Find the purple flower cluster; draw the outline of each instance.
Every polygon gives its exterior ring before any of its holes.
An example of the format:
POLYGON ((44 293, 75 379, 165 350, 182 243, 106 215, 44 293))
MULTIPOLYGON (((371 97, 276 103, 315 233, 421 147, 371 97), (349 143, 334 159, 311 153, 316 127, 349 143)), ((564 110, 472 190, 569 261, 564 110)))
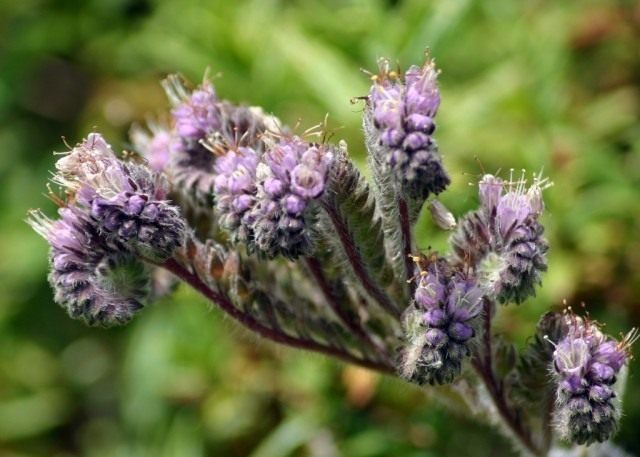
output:
POLYGON ((216 176, 214 186, 216 198, 216 208, 221 226, 229 232, 234 243, 241 242, 248 243, 252 238, 253 232, 252 228, 251 211, 256 201, 257 186, 256 179, 256 173, 259 157, 255 151, 248 147, 238 147, 227 151, 224 155, 217 158, 215 165, 216 176))
MULTIPOLYGON (((186 195, 191 196, 196 207, 206 209, 215 203, 215 184, 217 173, 217 156, 222 155, 229 149, 240 147, 248 147, 260 153, 265 149, 261 137, 269 123, 276 123, 258 108, 239 106, 218 99, 212 84, 206 80, 193 91, 187 90, 179 77, 173 74, 164 83, 167 93, 174 105, 172 112, 174 126, 169 143, 169 160, 164 162, 164 169, 179 189, 186 195)), ((165 157, 158 150, 166 151, 162 146, 163 137, 158 138, 157 134, 152 138, 158 142, 157 149, 152 142, 146 149, 146 156, 150 163, 159 161, 155 157, 165 157)))
POLYGON ((91 324, 110 325, 127 321, 136 309, 140 308, 140 278, 145 276, 139 260, 160 262, 168 258, 183 241, 185 224, 177 208, 165 200, 167 189, 166 182, 141 164, 120 162, 100 134, 93 133, 56 163, 57 173, 54 177, 55 182, 65 187, 70 199, 66 207, 60 210, 61 219, 53 222, 36 212, 29 222, 50 242, 52 271, 50 281, 55 290, 56 300, 67 307, 72 316, 82 318, 91 324), (135 266, 140 274, 127 276, 125 273, 135 266))
POLYGON ((530 296, 535 294, 535 286, 541 282, 541 273, 547 270, 546 257, 548 246, 543 234, 544 229, 538 220, 543 211, 542 190, 549 185, 544 178, 534 177, 533 184, 527 189, 524 176, 517 182, 511 180, 507 183, 491 175, 485 175, 479 183, 479 189, 481 208, 467 215, 460 223, 457 231, 452 238, 452 245, 458 262, 469 266, 476 271, 482 286, 489 296, 497 298, 501 302, 513 301, 520 303, 530 296))
POLYGON ((451 182, 442 165, 435 141, 432 136, 435 129, 434 119, 440 102, 440 97, 436 82, 437 74, 433 60, 427 61, 423 67, 411 66, 402 79, 396 72, 389 71, 389 63, 385 59, 381 65, 381 74, 375 77, 369 93, 371 117, 378 136, 378 143, 388 149, 386 164, 391 167, 404 190, 413 198, 426 198, 432 193, 437 194, 443 191, 451 182))
POLYGON ((401 373, 406 379, 419 384, 449 384, 460 374, 463 360, 470 354, 470 346, 475 333, 474 325, 481 312, 483 293, 473 280, 458 272, 454 272, 444 259, 427 260, 426 268, 420 272, 414 298, 415 309, 409 311, 405 317, 405 332, 409 342, 402 355, 401 373))
POLYGON ((297 136, 286 136, 277 139, 268 147, 257 167, 257 188, 256 201, 250 215, 253 226, 253 247, 260 253, 270 258, 278 255, 293 258, 309 253, 312 246, 310 235, 311 224, 309 220, 313 216, 308 209, 311 202, 321 196, 326 188, 328 171, 332 161, 333 155, 330 149, 323 145, 309 143, 297 136))
POLYGON ((554 425, 563 438, 575 443, 581 444, 607 441, 616 430, 621 413, 614 389, 616 378, 629 356, 628 350, 633 338, 633 333, 629 334, 621 343, 602 334, 596 323, 569 313, 565 315, 566 335, 556 344, 553 356, 553 369, 557 382, 557 396, 554 417, 554 425))
POLYGON ((55 180, 76 192, 77 203, 86 209, 93 222, 109 244, 121 249, 128 250, 144 258, 157 261, 165 260, 181 244, 185 226, 178 209, 166 200, 168 190, 166 182, 160 177, 139 164, 122 162, 118 160, 110 147, 99 134, 93 133, 88 136, 86 140, 57 162, 58 174, 55 180))
POLYGON ((111 326, 127 323, 142 306, 142 301, 145 297, 148 279, 144 271, 144 266, 134 256, 114 251, 106 246, 99 231, 89 216, 75 206, 59 209, 60 220, 53 221, 39 212, 31 212, 29 223, 50 243, 50 271, 48 278, 53 289, 55 301, 65 308, 71 317, 85 321, 89 325, 111 326))

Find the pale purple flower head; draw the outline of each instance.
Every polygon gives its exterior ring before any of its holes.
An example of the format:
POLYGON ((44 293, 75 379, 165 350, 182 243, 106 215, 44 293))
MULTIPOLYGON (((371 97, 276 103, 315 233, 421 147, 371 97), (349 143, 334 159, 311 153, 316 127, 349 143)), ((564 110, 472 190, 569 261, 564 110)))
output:
POLYGON ((253 225, 255 248, 269 258, 280 254, 292 258, 308 253, 311 247, 308 207, 311 202, 321 197, 326 188, 328 171, 333 159, 333 154, 326 146, 307 142, 296 136, 288 136, 275 139, 270 143, 257 169, 258 190, 255 204, 250 215, 253 225))
POLYGON ((492 175, 485 175, 479 183, 480 209, 468 214, 460 223, 457 231, 452 238, 455 255, 459 263, 466 264, 476 270, 482 286, 488 294, 502 302, 514 301, 520 303, 530 296, 535 294, 535 287, 540 283, 542 272, 546 271, 546 253, 548 246, 543 236, 544 229, 538 220, 544 209, 542 191, 550 185, 542 176, 534 176, 532 185, 527 188, 524 173, 518 181, 511 180, 507 182, 492 175))
POLYGON ((217 159, 215 165, 215 176, 214 188, 216 196, 216 206, 220 219, 220 223, 230 234, 233 242, 249 242, 252 237, 252 230, 251 211, 256 201, 257 186, 256 179, 256 172, 259 156, 252 148, 244 147, 239 147, 227 151, 217 159))
POLYGON ((197 88, 184 100, 180 103, 171 111, 175 122, 176 133, 181 137, 190 140, 198 140, 206 138, 209 133, 220 129, 221 125, 219 102, 213 86, 209 81, 205 81, 197 88))
POLYGON ((411 197, 424 199, 432 193, 437 194, 443 191, 450 181, 442 165, 435 141, 432 136, 435 129, 434 119, 440 102, 440 97, 437 85, 437 73, 433 60, 428 60, 423 67, 412 66, 403 76, 394 71, 389 71, 389 61, 382 59, 380 65, 380 75, 374 77, 374 82, 370 89, 368 111, 374 131, 367 133, 375 136, 379 145, 386 149, 385 163, 391 168, 402 187, 411 197))
POLYGON ((557 403, 554 414, 554 424, 556 429, 564 439, 579 444, 607 441, 617 429, 621 412, 613 387, 622 368, 629 358, 629 349, 636 336, 635 330, 629 333, 622 342, 618 342, 602 333, 597 323, 577 316, 572 313, 568 313, 563 316, 565 330, 563 338, 555 344, 552 369, 557 383, 557 403))
POLYGON ((422 259, 414 300, 414 309, 410 309, 405 317, 405 335, 407 343, 402 356, 401 374, 407 379, 418 384, 443 384, 450 383, 460 374, 463 360, 469 355, 477 319, 481 312, 483 292, 476 284, 474 280, 452 269, 445 259, 422 259))
POLYGON ((165 171, 168 165, 171 154, 180 147, 179 140, 172 131, 165 127, 154 123, 150 123, 148 131, 139 127, 134 127, 131 132, 130 136, 135 149, 139 153, 145 158, 151 170, 159 173, 165 171))
POLYGON ((108 244, 130 251, 149 260, 160 261, 168 258, 182 242, 185 228, 185 223, 177 208, 166 200, 168 189, 166 181, 160 176, 151 172, 142 164, 121 162, 115 155, 109 146, 99 134, 94 133, 57 162, 58 173, 54 176, 54 181, 63 185, 76 195, 76 202, 85 209, 108 244))
POLYGON ((71 206, 59 210, 60 220, 53 221, 37 211, 30 212, 28 223, 50 243, 50 272, 48 278, 53 289, 55 301, 67 311, 71 317, 82 320, 89 325, 111 326, 127 323, 141 307, 147 292, 148 278, 144 265, 131 254, 114 250, 106 245, 102 236, 94 221, 80 208, 71 206))

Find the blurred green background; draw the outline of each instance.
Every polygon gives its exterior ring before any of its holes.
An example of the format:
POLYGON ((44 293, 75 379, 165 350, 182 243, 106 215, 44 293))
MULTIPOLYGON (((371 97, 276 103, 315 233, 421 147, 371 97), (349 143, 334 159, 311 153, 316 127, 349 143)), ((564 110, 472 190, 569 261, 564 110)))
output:
MULTIPOLYGON (((457 215, 477 205, 473 183, 482 170, 543 169, 556 184, 546 192, 550 269, 539 295, 522 306, 502 309, 497 327, 522 345, 541 312, 566 300, 575 305, 582 303, 615 334, 640 322, 640 3, 632 1, 392 0, 383 1, 257 0, 249 1, 71 0, 0 0, 0 343, 0 456, 320 456, 510 456, 508 443, 494 432, 431 402, 416 388, 317 356, 265 344, 238 328, 187 288, 147 309, 127 328, 111 330, 89 329, 70 319, 53 302, 46 280, 46 244, 22 222, 29 207, 42 207, 52 215, 54 208, 42 195, 55 150, 65 150, 62 135, 72 144, 96 127, 118 148, 124 148, 129 124, 168 108, 158 80, 176 70, 198 83, 206 67, 223 75, 215 80, 219 93, 227 99, 261 105, 290 123, 316 124, 329 112, 331 125, 344 127, 336 136, 348 140, 352 154, 362 163, 361 105, 349 103, 351 97, 367 94, 368 81, 358 68, 375 69, 377 56, 396 58, 405 66, 421 61, 425 47, 430 47, 441 69, 442 104, 437 137, 454 184, 441 198, 457 215)), ((640 455, 640 371, 633 361, 622 429, 615 442, 640 455)), ((421 247, 443 247, 446 239, 425 217, 418 226, 421 247)))

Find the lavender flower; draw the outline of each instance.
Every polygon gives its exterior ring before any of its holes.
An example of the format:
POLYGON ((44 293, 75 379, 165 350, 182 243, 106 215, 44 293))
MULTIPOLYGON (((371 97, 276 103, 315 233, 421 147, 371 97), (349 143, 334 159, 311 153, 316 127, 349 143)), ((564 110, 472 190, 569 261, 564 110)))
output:
POLYGON ((170 129, 164 126, 154 123, 150 123, 149 128, 149 132, 137 126, 132 129, 130 134, 132 142, 136 151, 146 159, 150 169, 159 173, 165 171, 168 165, 172 152, 176 150, 179 146, 178 139, 170 129))
POLYGON ((253 235, 251 211, 256 201, 257 186, 256 181, 256 172, 259 156, 253 149, 246 147, 238 147, 228 151, 216 160, 215 169, 216 175, 214 187, 216 195, 216 206, 220 219, 220 223, 230 234, 233 242, 249 242, 253 235))
POLYGON ((400 372, 405 379, 418 384, 449 384, 460 374, 463 360, 470 354, 470 345, 475 334, 476 320, 480 314, 483 293, 473 279, 451 269, 445 259, 427 259, 424 269, 420 273, 414 297, 414 307, 405 314, 404 325, 407 344, 402 353, 400 372))
POLYGON ((334 155, 325 145, 310 144, 295 136, 286 136, 278 139, 270 145, 257 168, 258 189, 255 204, 249 216, 253 222, 254 242, 256 250, 268 257, 274 257, 280 254, 291 259, 309 253, 312 247, 310 235, 310 217, 309 206, 312 201, 317 199, 325 192, 328 171, 334 155))
POLYGON ((550 184, 539 176, 534 177, 533 184, 527 190, 524 172, 518 183, 511 180, 507 183, 491 175, 485 175, 479 183, 481 208, 464 217, 452 239, 455 257, 459 263, 471 266, 477 273, 482 286, 488 294, 502 302, 514 301, 520 303, 530 296, 535 294, 535 286, 540 283, 541 273, 547 269, 545 252, 549 249, 547 243, 543 236, 544 227, 537 221, 544 208, 541 192, 550 184))
POLYGON ((207 79, 186 98, 181 101, 172 111, 176 129, 178 135, 184 139, 188 140, 197 141, 206 138, 209 133, 220 129, 221 125, 221 116, 218 102, 213 85, 207 79))
POLYGON ((185 226, 178 209, 165 200, 168 189, 164 179, 152 173, 143 165, 132 163, 124 163, 118 160, 110 147, 99 134, 91 133, 86 140, 56 162, 58 173, 53 179, 75 193, 78 204, 84 207, 107 243, 118 249, 124 249, 150 260, 161 261, 169 257, 182 242, 185 226))
POLYGON ((608 440, 616 432, 621 413, 614 389, 617 376, 629 357, 629 348, 636 336, 635 331, 630 332, 620 343, 604 335, 596 323, 569 313, 564 316, 566 329, 566 334, 555 346, 552 369, 557 383, 556 409, 554 415, 554 426, 561 436, 565 439, 578 444, 589 444, 608 440))
POLYGON ((53 289, 55 301, 68 311, 71 317, 85 321, 89 325, 112 326, 128 322, 138 310, 143 307, 142 301, 147 294, 148 277, 143 264, 130 254, 115 251, 106 246, 99 231, 89 216, 79 208, 73 206, 59 209, 60 219, 53 221, 37 211, 31 213, 28 221, 32 227, 48 241, 51 247, 50 254, 50 272, 48 278, 53 289))
POLYGON ((172 74, 163 83, 170 99, 175 107, 172 112, 178 141, 177 146, 173 147, 169 164, 170 174, 177 187, 192 196, 197 207, 207 208, 215 203, 216 155, 213 151, 220 154, 220 148, 225 149, 227 145, 250 147, 260 154, 265 147, 260 136, 268 127, 274 128, 279 124, 275 118, 266 115, 258 108, 239 106, 218 99, 212 84, 206 80, 197 88, 191 92, 186 89, 180 77, 172 74))
POLYGON ((440 102, 440 95, 436 84, 437 74, 433 60, 428 60, 423 67, 412 66, 402 77, 393 71, 389 71, 389 61, 382 60, 380 66, 381 74, 373 78, 374 82, 370 90, 367 112, 372 120, 364 125, 370 124, 373 128, 369 133, 377 138, 378 143, 387 150, 385 162, 394 172, 403 189, 413 198, 427 198, 431 193, 438 194, 447 187, 450 181, 442 165, 435 141, 432 136, 435 129, 434 119, 440 102))

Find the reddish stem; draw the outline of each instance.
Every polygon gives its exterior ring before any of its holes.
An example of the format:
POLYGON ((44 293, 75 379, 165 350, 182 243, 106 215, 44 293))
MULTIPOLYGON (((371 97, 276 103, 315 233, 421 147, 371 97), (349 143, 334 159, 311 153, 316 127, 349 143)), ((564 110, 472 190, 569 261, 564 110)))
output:
POLYGON ((388 296, 371 277, 363 261, 359 251, 352 237, 346 221, 340 216, 335 206, 323 200, 322 205, 332 223, 354 273, 357 278, 360 282, 365 292, 369 295, 385 310, 397 319, 402 315, 388 296))
POLYGON ((360 324, 356 316, 342 305, 334 293, 334 289, 325 276, 322 266, 316 258, 306 257, 305 261, 310 272, 316 281, 328 304, 336 315, 343 323, 351 331, 365 344, 371 349, 386 359, 388 359, 388 355, 386 349, 373 341, 370 336, 360 324))
POLYGON ((484 301, 482 318, 483 322, 482 353, 477 354, 473 357, 472 362, 473 367, 484 383, 490 396, 497 410, 506 426, 511 430, 514 436, 518 439, 522 446, 535 456, 539 456, 543 454, 532 441, 531 436, 523 427, 523 424, 516 410, 514 410, 508 402, 501 382, 497 379, 493 365, 491 326, 491 317, 493 303, 485 297, 484 301))
POLYGON ((334 347, 326 346, 312 340, 300 337, 294 337, 283 332, 266 326, 257 320, 251 315, 246 313, 235 307, 225 292, 212 290, 195 274, 191 272, 173 258, 160 265, 187 283, 211 301, 218 305, 221 309, 248 329, 266 338, 279 343, 299 348, 322 353, 358 365, 387 374, 394 374, 394 369, 385 364, 367 359, 361 359, 334 347))

